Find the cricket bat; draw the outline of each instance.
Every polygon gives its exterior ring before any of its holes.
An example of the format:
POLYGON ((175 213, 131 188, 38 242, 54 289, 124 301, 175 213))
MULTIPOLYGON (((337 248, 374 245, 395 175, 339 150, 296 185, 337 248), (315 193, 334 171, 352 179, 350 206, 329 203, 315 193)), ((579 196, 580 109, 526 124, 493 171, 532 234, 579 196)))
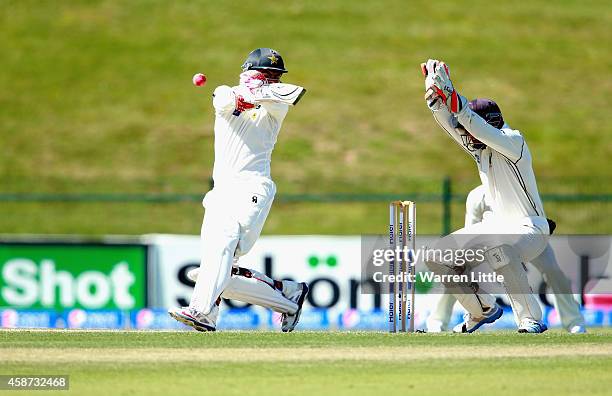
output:
POLYGON ((279 102, 295 106, 306 92, 306 89, 300 86, 286 83, 274 83, 269 85, 265 85, 256 91, 253 95, 255 102, 279 102))

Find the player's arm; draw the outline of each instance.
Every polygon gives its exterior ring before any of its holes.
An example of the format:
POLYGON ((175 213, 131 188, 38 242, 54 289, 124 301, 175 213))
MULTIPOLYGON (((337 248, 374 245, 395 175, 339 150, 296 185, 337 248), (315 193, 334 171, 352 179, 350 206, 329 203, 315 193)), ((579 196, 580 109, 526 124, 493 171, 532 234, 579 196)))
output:
POLYGON ((255 104, 243 95, 243 92, 235 88, 223 85, 216 88, 213 94, 213 105, 217 115, 226 116, 234 115, 235 116, 246 110, 253 108, 255 104))
POLYGON ((471 156, 474 157, 473 153, 467 149, 463 143, 461 135, 456 129, 457 125, 457 119, 444 104, 442 99, 432 87, 434 83, 433 78, 435 74, 435 69, 439 61, 431 59, 421 65, 422 73, 426 77, 425 82, 425 90, 426 88, 425 99, 428 107, 432 112, 434 119, 441 128, 462 148, 471 156))
MULTIPOLYGON (((489 147, 499 152, 512 160, 518 160, 521 156, 524 144, 524 141, 521 135, 517 133, 507 134, 502 129, 498 129, 489 124, 481 117, 470 109, 466 98, 457 93, 450 78, 450 72, 448 66, 441 61, 435 65, 429 86, 437 98, 442 101, 450 112, 457 117, 458 122, 474 137, 489 147)), ((428 69, 428 78, 431 73, 428 69)))
POLYGON ((240 76, 240 87, 248 92, 245 96, 258 105, 265 109, 268 115, 281 123, 288 111, 289 105, 295 105, 301 98, 306 90, 302 87, 290 84, 275 83, 269 84, 264 74, 259 71, 253 70, 244 71, 240 76))
POLYGON ((236 101, 236 97, 234 92, 231 87, 224 85, 217 87, 213 93, 213 107, 215 108, 215 112, 220 115, 228 115, 232 113, 235 109, 236 101))
POLYGON ((524 145, 524 138, 518 133, 507 134, 503 129, 498 129, 488 123, 481 117, 466 106, 462 111, 458 113, 458 120, 465 128, 473 136, 489 147, 499 152, 514 161, 518 160, 521 156, 524 145))
POLYGON ((271 117, 273 122, 282 122, 288 111, 288 107, 298 102, 305 91, 302 87, 285 84, 268 84, 264 74, 255 70, 250 70, 243 72, 240 76, 240 85, 234 89, 246 102, 261 106, 266 112, 266 117, 271 117), (281 88, 275 89, 276 85, 281 88))
POLYGON ((434 119, 441 128, 461 147, 471 156, 474 154, 468 150, 463 143, 461 135, 456 128, 457 124, 457 120, 453 116, 446 108, 445 106, 440 106, 440 108, 436 110, 429 108, 432 112, 434 119))

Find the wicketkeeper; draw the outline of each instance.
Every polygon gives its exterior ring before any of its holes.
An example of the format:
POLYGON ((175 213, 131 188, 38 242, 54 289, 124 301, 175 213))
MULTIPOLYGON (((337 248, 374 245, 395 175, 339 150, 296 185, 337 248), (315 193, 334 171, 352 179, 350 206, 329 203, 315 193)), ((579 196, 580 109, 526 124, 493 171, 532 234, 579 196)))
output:
MULTIPOLYGON (((562 325, 570 334, 586 333, 586 326, 578 304, 574 298, 571 289, 571 284, 559 266, 551 246, 547 245, 544 251, 538 256, 529 262, 541 273, 547 285, 552 289, 554 297, 553 304, 560 318, 562 325)), ((484 218, 492 215, 491 206, 486 202, 485 193, 485 186, 479 185, 468 193, 466 201, 465 226, 466 227, 482 222, 484 218)), ((452 294, 442 294, 436 306, 427 319, 427 332, 433 332, 447 331, 456 300, 452 294)))
MULTIPOLYGON (((539 195, 531 162, 531 155, 524 138, 518 130, 510 129, 496 103, 486 99, 478 99, 470 102, 456 91, 451 80, 448 66, 442 62, 430 59, 421 66, 425 79, 425 99, 436 121, 463 150, 474 159, 484 188, 487 201, 491 206, 491 214, 480 222, 461 229, 441 239, 436 249, 451 247, 460 249, 483 250, 486 260, 495 272, 504 278, 503 284, 508 295, 517 321, 519 333, 542 333, 548 328, 541 322, 542 311, 528 283, 524 263, 532 260, 541 254, 547 246, 551 230, 539 195)), ((494 297, 483 291, 481 285, 474 283, 445 284, 467 312, 462 323, 454 328, 455 332, 471 333, 485 324, 495 322, 502 314, 502 309, 497 305, 494 297)), ((431 270, 441 275, 462 274, 467 268, 439 259, 426 262, 431 270)))
POLYGON ((189 307, 169 309, 169 314, 175 319, 200 331, 215 331, 221 297, 238 300, 272 309, 282 314, 282 331, 289 332, 294 329, 299 320, 304 301, 309 289, 306 284, 287 280, 274 280, 259 272, 238 266, 238 259, 249 251, 259 237, 271 207, 276 191, 270 172, 271 155, 290 104, 295 104, 306 90, 297 86, 278 94, 275 89, 286 70, 283 59, 277 51, 269 48, 260 48, 251 52, 243 65, 239 85, 231 87, 223 85, 216 88, 213 95, 213 104, 215 111, 215 158, 213 174, 214 188, 207 193, 203 201, 205 213, 201 231, 202 258, 200 267, 189 275, 196 283, 189 307))

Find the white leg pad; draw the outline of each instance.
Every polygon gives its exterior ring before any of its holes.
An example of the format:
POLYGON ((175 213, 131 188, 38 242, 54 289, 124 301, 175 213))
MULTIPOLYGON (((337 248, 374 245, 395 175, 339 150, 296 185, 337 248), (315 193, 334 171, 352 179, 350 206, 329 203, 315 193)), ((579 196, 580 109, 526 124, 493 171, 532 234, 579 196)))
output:
MULTIPOLYGON (((477 284, 461 283, 450 283, 444 285, 446 288, 446 292, 452 294, 463 307, 466 311, 476 318, 484 316, 484 312, 495 305, 495 298, 491 295, 480 291, 477 284)), ((430 261, 425 264, 435 273, 441 275, 454 275, 458 274, 456 270, 446 265, 433 262, 430 261)))
POLYGON ((517 251, 511 245, 500 245, 500 246, 486 250, 485 255, 491 267, 500 275, 504 277, 503 285, 509 298, 517 325, 524 319, 529 319, 541 321, 542 317, 542 311, 532 290, 528 282, 527 274, 525 268, 517 251))
MULTIPOLYGON (((234 267, 233 273, 229 282, 221 295, 224 298, 236 300, 268 308, 281 313, 294 314, 298 308, 297 304, 286 298, 278 287, 275 281, 264 274, 256 271, 240 267, 234 267)), ((278 285, 282 290, 282 284, 278 285)))
POLYGON ((538 271, 541 272, 546 283, 553 291, 554 295, 554 299, 553 303, 564 328, 568 329, 576 325, 584 325, 584 319, 579 309, 579 305, 574 298, 571 287, 571 283, 559 266, 557 262, 553 251, 549 244, 544 251, 537 257, 530 261, 538 271))

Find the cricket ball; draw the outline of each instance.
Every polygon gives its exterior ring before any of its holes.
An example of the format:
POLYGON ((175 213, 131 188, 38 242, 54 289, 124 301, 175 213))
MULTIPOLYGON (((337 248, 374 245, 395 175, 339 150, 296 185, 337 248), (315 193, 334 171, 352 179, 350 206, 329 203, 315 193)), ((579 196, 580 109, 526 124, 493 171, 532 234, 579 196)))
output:
POLYGON ((194 85, 199 87, 204 86, 207 80, 205 75, 201 73, 198 73, 194 75, 192 79, 194 85))

